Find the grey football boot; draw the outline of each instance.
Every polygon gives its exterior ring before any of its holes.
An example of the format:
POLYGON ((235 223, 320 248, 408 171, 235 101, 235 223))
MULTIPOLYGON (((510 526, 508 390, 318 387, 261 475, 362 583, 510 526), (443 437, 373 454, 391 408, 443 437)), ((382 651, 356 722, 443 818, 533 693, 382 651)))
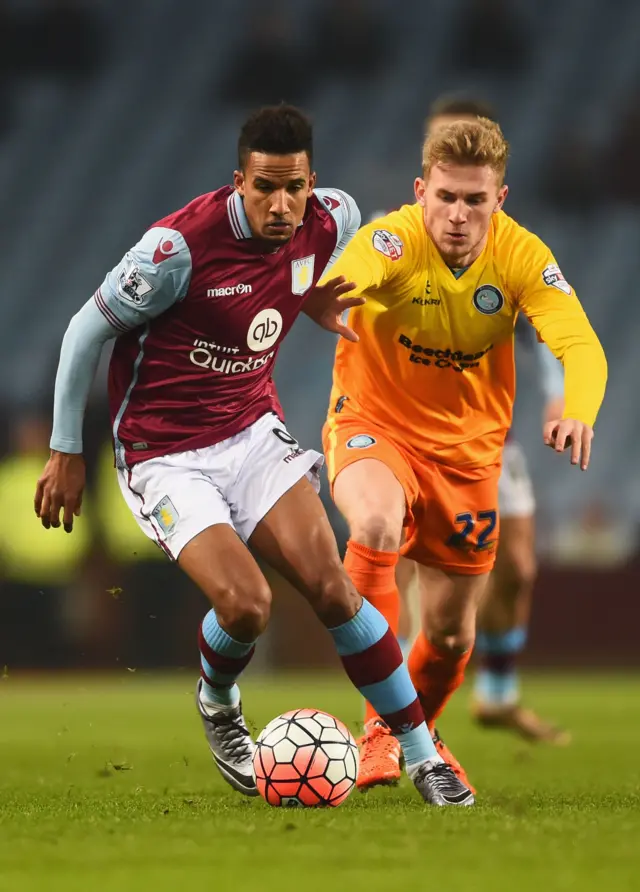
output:
POLYGON ((438 763, 426 762, 418 766, 411 774, 411 779, 425 801, 436 806, 472 806, 475 802, 474 794, 466 785, 461 782, 451 767, 444 762, 438 763))
POLYGON ((253 764, 253 758, 256 747, 244 720, 241 703, 236 707, 220 709, 210 713, 203 705, 200 698, 202 683, 200 678, 196 692, 196 702, 212 757, 225 780, 236 790, 248 796, 258 795, 253 764))

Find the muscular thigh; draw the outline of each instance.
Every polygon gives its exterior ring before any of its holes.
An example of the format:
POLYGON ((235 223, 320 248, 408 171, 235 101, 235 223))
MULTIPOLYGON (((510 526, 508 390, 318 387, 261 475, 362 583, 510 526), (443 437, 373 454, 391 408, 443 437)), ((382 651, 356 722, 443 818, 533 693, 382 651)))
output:
POLYGON ((257 563, 232 526, 224 524, 216 524, 205 529, 187 543, 181 551, 178 560, 178 564, 209 598, 219 614, 225 614, 237 606, 236 602, 250 600, 253 594, 262 598, 267 587, 266 581, 257 563))
MULTIPOLYGON (((410 463, 402 447, 394 439, 392 435, 379 426, 361 420, 352 413, 347 416, 334 416, 323 431, 323 440, 334 501, 348 523, 352 537, 369 544, 368 540, 382 534, 387 548, 399 548, 403 526, 410 526, 412 518, 411 507, 418 493, 417 481, 410 463)), ((380 547, 381 542, 372 542, 373 547, 380 547)))
POLYGON ((320 498, 308 480, 302 478, 284 494, 257 525, 250 539, 250 545, 255 551, 305 596, 328 627, 336 626, 347 620, 358 610, 361 600, 343 568, 335 538, 320 498))

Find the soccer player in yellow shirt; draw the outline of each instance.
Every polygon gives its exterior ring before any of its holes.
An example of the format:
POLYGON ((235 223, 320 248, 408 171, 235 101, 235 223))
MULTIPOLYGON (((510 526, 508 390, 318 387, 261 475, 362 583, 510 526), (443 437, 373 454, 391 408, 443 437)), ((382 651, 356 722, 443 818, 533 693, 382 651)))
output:
MULTIPOLYGON (((498 509, 500 520, 500 539, 495 563, 478 615, 475 647, 476 669, 473 702, 473 715, 482 726, 502 728, 513 731, 527 739, 563 745, 571 738, 566 732, 541 718, 521 703, 517 662, 526 642, 536 570, 535 537, 535 497, 525 455, 520 444, 509 435, 504 448, 498 495, 498 509)), ((497 115, 487 103, 477 98, 445 95, 434 102, 427 123, 427 133, 461 119, 473 121, 483 116, 495 121, 497 115)), ((540 383, 545 399, 544 418, 556 418, 564 409, 562 367, 544 343, 537 343, 534 347, 540 370, 540 383)), ((415 621, 413 608, 417 607, 417 566, 413 561, 401 558, 397 568, 396 579, 401 598, 399 638, 407 648, 415 621)), ((383 776, 389 773, 400 776, 394 757, 396 745, 384 735, 384 729, 374 723, 371 729, 368 748, 372 755, 367 764, 377 763, 383 776)), ((533 329, 525 322, 519 322, 515 339, 533 344, 533 329)))
MULTIPOLYGON (((513 333, 516 318, 521 311, 563 365, 565 373, 565 412, 544 424, 544 442, 560 453, 569 447, 572 464, 588 469, 594 422, 605 391, 607 360, 576 296, 546 245, 503 212, 508 146, 497 123, 481 117, 476 121, 459 121, 433 131, 424 142, 422 176, 415 180, 416 201, 360 229, 331 271, 331 278, 343 274, 367 300, 350 314, 349 323, 360 339, 358 344, 341 340, 337 347, 330 407, 323 438, 333 496, 351 531, 344 563, 357 589, 380 610, 396 630, 400 603, 394 576, 400 553, 418 562, 423 626, 407 660, 430 730, 461 681, 474 643, 477 609, 494 562, 498 532, 497 493, 503 445, 510 426, 515 388, 513 333)), ((369 705, 359 786, 383 781, 368 758, 367 743, 372 726, 381 727, 369 705)), ((439 750, 468 785, 464 771, 440 741, 439 750)))

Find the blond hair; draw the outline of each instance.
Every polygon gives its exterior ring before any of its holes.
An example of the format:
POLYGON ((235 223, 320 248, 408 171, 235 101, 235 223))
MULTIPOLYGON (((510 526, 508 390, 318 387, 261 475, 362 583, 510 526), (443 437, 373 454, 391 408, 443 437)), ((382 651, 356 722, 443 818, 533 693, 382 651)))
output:
POLYGON ((422 156, 423 175, 426 179, 431 168, 437 164, 446 164, 483 166, 488 165, 495 171, 500 186, 504 180, 509 152, 509 146, 498 123, 484 117, 480 117, 473 121, 457 121, 438 128, 424 139, 422 156))

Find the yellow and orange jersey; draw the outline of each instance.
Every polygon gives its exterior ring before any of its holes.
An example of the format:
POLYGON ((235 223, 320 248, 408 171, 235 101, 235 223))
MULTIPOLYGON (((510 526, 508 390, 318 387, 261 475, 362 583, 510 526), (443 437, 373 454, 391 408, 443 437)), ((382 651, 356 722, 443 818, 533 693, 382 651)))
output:
POLYGON ((480 256, 461 274, 448 268, 425 230, 421 205, 407 205, 361 228, 324 279, 342 275, 356 283, 358 292, 366 296, 366 304, 351 311, 348 320, 361 339, 357 344, 340 339, 336 353, 329 419, 330 428, 336 407, 393 431, 412 451, 431 459, 459 467, 481 467, 497 462, 511 421, 515 387, 513 332, 517 313, 523 312, 565 368, 565 416, 593 425, 604 394, 607 367, 604 353, 574 291, 564 279, 549 248, 502 211, 493 215, 486 244, 480 256))

